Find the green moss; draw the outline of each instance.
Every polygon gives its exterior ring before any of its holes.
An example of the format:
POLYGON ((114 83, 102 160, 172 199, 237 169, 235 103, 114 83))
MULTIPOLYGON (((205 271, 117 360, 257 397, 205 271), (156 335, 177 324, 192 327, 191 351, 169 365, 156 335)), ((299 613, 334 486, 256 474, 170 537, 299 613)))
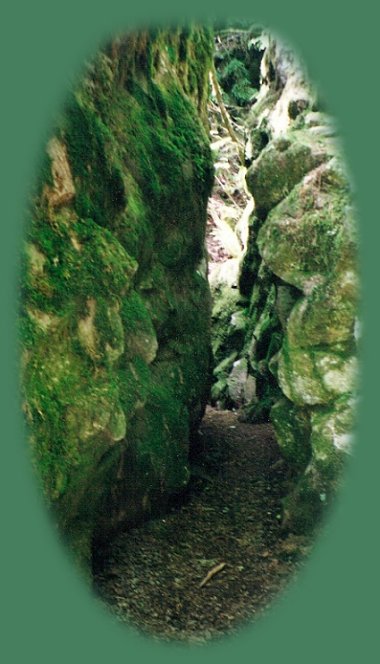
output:
POLYGON ((106 48, 88 68, 84 79, 68 99, 56 132, 66 151, 76 196, 53 206, 41 192, 53 183, 49 158, 41 170, 27 233, 23 267, 21 340, 23 344, 25 406, 32 439, 34 458, 46 495, 55 508, 59 522, 81 559, 89 559, 92 534, 111 529, 122 519, 132 522, 164 502, 169 492, 181 490, 189 477, 187 462, 189 431, 198 421, 207 396, 209 365, 209 298, 207 282, 195 273, 199 262, 203 258, 207 200, 213 180, 213 163, 202 116, 208 91, 207 75, 212 48, 211 37, 192 27, 187 31, 158 31, 132 34, 106 48), (191 64, 189 55, 198 51, 200 60, 191 64))
POLYGON ((267 132, 262 128, 257 127, 252 130, 250 134, 251 144, 251 148, 252 160, 257 159, 261 151, 265 148, 268 143, 269 139, 267 132))
POLYGON ((161 369, 158 382, 153 375, 153 380, 150 384, 147 400, 143 414, 138 411, 134 423, 134 434, 138 450, 139 463, 144 465, 149 479, 145 486, 147 490, 158 489, 161 493, 180 490, 187 483, 189 476, 187 461, 189 431, 186 410, 176 396, 176 390, 172 388, 172 377, 164 374, 161 369))
POLYGON ((274 404, 270 412, 270 419, 275 429, 276 437, 282 453, 287 460, 298 473, 302 472, 306 467, 311 458, 312 449, 310 442, 311 427, 310 422, 310 417, 308 412, 296 406, 288 400, 284 398, 274 404))
POLYGON ((119 304, 118 300, 112 301, 111 297, 108 298, 100 297, 96 301, 96 305, 94 321, 94 325, 99 341, 97 351, 99 358, 99 364, 103 362, 112 364, 124 351, 124 331, 121 318, 119 314, 119 304))
POLYGON ((29 359, 24 374, 24 384, 28 422, 31 429, 34 458, 37 465, 45 493, 49 499, 54 501, 67 490, 72 471, 78 464, 82 464, 87 448, 91 455, 95 453, 92 443, 84 447, 79 444, 92 437, 99 428, 105 430, 118 397, 117 389, 107 372, 94 372, 75 351, 67 330, 62 329, 53 334, 45 334, 44 345, 41 340, 37 351, 29 359))
POLYGON ((181 30, 179 38, 178 53, 180 61, 184 62, 187 60, 188 52, 188 43, 191 32, 190 27, 186 26, 181 30))
POLYGON ((39 271, 28 270, 23 285, 23 297, 30 305, 43 311, 62 312, 67 306, 71 306, 76 298, 83 301, 89 297, 104 296, 119 296, 129 290, 133 275, 136 270, 136 263, 124 250, 110 231, 106 229, 102 229, 90 219, 68 223, 66 217, 58 217, 53 225, 44 219, 38 219, 28 230, 27 240, 40 252, 44 260, 43 267, 39 271))
POLYGON ((206 196, 210 193, 214 175, 211 153, 203 128, 196 119, 189 100, 175 88, 171 88, 167 97, 168 109, 173 122, 172 127, 172 139, 175 147, 182 159, 190 157, 195 169, 195 177, 200 193, 206 196))
POLYGON ((261 253, 269 267, 285 281, 301 289, 311 279, 324 277, 341 279, 346 270, 356 271, 354 243, 351 238, 351 213, 347 188, 326 183, 337 168, 328 164, 314 172, 307 182, 295 186, 289 196, 270 212, 258 235, 258 245, 261 253))
POLYGON ((62 131, 62 136, 66 143, 68 150, 68 156, 73 175, 77 193, 76 202, 76 210, 79 217, 92 217, 97 224, 105 225, 108 217, 123 208, 125 204, 125 194, 121 167, 116 158, 112 134, 97 113, 77 95, 72 95, 66 106, 62 131))
POLYGON ((167 50, 169 58, 169 60, 171 64, 175 64, 177 59, 177 54, 175 48, 172 44, 168 44, 167 46, 167 50))
POLYGON ((141 330, 148 327, 151 331, 151 319, 144 303, 140 295, 136 292, 132 291, 127 298, 124 299, 122 304, 121 313, 125 331, 128 336, 131 330, 141 330))
POLYGON ((262 151, 259 157, 250 168, 247 173, 247 185, 255 199, 257 216, 263 220, 269 211, 288 195, 294 186, 301 180, 303 176, 327 158, 326 153, 313 149, 308 143, 297 140, 289 141, 285 149, 278 147, 271 143, 262 151))
POLYGON ((136 357, 119 367, 117 371, 117 383, 119 388, 120 398, 120 402, 128 419, 139 409, 144 407, 148 396, 149 386, 151 379, 151 375, 150 370, 146 362, 140 357, 136 357))
POLYGON ((279 361, 278 375, 281 388, 287 397, 296 404, 300 406, 320 404, 333 399, 334 395, 330 393, 323 384, 315 364, 314 353, 310 350, 300 349, 289 344, 289 340, 285 337, 281 350, 279 361))
POLYGON ((213 38, 212 31, 207 27, 192 26, 187 34, 187 43, 185 48, 188 53, 187 66, 187 73, 184 82, 185 91, 193 98, 197 105, 198 111, 205 125, 207 126, 207 108, 209 88, 208 76, 212 65, 213 53, 213 38))
POLYGON ((130 94, 118 99, 119 110, 127 121, 123 129, 124 139, 128 138, 128 152, 125 156, 135 177, 156 215, 163 212, 164 208, 173 205, 175 195, 179 203, 190 193, 189 188, 190 180, 186 179, 182 170, 182 162, 191 161, 195 170, 194 174, 200 190, 208 194, 212 176, 212 165, 210 153, 200 122, 196 117, 190 101, 186 99, 179 87, 173 84, 165 89, 152 82, 146 92, 136 81, 130 88, 130 94))
POLYGON ((126 356, 129 360, 135 357, 141 357, 148 363, 152 362, 155 358, 158 346, 156 335, 151 318, 145 305, 141 297, 133 290, 128 297, 123 300, 121 311, 121 317, 125 334, 125 340, 126 356))
POLYGON ((226 286, 217 293, 214 298, 214 303, 212 311, 212 344, 214 357, 217 364, 234 350, 241 347, 244 337, 244 333, 240 330, 236 330, 230 324, 232 314, 237 310, 237 304, 239 300, 239 292, 235 289, 226 286))
POLYGON ((301 476, 293 489, 284 502, 287 528, 299 534, 314 532, 317 525, 326 514, 334 502, 337 492, 340 488, 347 457, 347 452, 350 448, 354 424, 354 402, 345 396, 338 399, 332 404, 313 408, 310 414, 311 431, 310 442, 311 455, 305 474, 301 476))
POLYGON ((288 322, 288 334, 292 344, 302 347, 319 346, 346 342, 353 338, 353 332, 357 306, 356 283, 352 281, 345 284, 341 278, 340 283, 328 282, 315 287, 307 299, 302 298, 293 309, 288 322))

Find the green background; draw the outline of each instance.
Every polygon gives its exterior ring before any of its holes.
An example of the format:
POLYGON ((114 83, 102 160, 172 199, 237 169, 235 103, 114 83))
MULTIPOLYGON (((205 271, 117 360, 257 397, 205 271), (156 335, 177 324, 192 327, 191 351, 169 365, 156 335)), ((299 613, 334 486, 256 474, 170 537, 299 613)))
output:
POLYGON ((0 151, 2 164, 1 187, 2 228, 1 257, 1 433, 2 437, 1 518, 1 644, 5 651, 4 662, 114 662, 146 657, 161 661, 223 662, 250 659, 260 662, 364 662, 376 660, 378 600, 379 596, 378 547, 379 500, 377 486, 379 464, 378 401, 378 355, 377 346, 379 254, 378 183, 379 168, 377 15, 368 0, 363 0, 350 8, 344 2, 295 0, 263 2, 191 0, 190 7, 162 0, 156 5, 150 0, 140 0, 138 11, 125 0, 108 0, 102 4, 83 0, 66 0, 62 3, 37 0, 28 4, 15 3, 3 9, 1 47, 0 151), (238 635, 204 647, 194 647, 156 644, 115 623, 94 599, 77 576, 46 513, 32 473, 19 409, 17 336, 16 325, 18 264, 28 189, 35 173, 37 156, 53 118, 82 63, 104 38, 132 26, 134 21, 150 24, 155 20, 218 16, 225 14, 264 21, 288 39, 304 58, 313 80, 319 85, 331 113, 337 118, 355 188, 360 221, 364 332, 362 352, 362 396, 356 448, 346 476, 345 488, 305 570, 273 606, 268 616, 238 635))

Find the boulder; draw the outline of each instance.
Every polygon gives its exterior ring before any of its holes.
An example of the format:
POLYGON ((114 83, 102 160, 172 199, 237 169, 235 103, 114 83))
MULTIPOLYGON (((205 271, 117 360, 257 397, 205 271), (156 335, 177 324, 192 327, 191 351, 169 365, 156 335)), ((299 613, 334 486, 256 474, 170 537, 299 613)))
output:
POLYGON ((290 140, 280 139, 276 142, 270 142, 260 154, 258 158, 248 170, 246 178, 248 187, 255 200, 255 212, 258 217, 265 218, 269 211, 288 195, 293 188, 307 173, 320 164, 326 159, 326 153, 317 145, 309 144, 296 138, 290 140))
POLYGON ((42 488, 62 533, 80 564, 90 570, 93 544, 103 540, 122 524, 133 524, 163 509, 170 495, 183 489, 189 477, 188 458, 190 436, 202 417, 210 386, 210 294, 205 275, 198 269, 203 259, 207 201, 213 181, 213 166, 205 119, 213 41, 209 30, 193 27, 182 30, 128 33, 100 50, 86 69, 82 80, 71 90, 50 139, 31 203, 23 267, 21 330, 23 349, 23 396, 34 461, 42 488))

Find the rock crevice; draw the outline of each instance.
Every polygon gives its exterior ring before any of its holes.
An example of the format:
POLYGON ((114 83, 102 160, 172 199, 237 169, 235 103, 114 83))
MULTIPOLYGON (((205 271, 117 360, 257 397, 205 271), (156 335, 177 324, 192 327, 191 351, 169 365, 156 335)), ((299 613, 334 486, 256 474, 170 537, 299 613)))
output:
POLYGON ((171 30, 142 31, 119 37, 103 48, 87 67, 79 85, 71 92, 47 146, 32 201, 23 262, 21 327, 24 405, 35 465, 44 491, 64 536, 83 567, 91 564, 92 544, 105 539, 122 524, 132 525, 163 510, 170 496, 181 493, 189 480, 189 444, 201 421, 210 392, 213 404, 238 410, 246 422, 272 421, 281 451, 294 475, 293 489, 284 502, 286 523, 293 532, 310 531, 333 498, 352 437, 355 407, 356 344, 355 331, 358 283, 356 226, 350 187, 333 124, 292 52, 262 28, 227 32, 214 42, 208 29, 190 26, 171 30), (231 126, 220 133, 221 100, 229 113, 231 126), (210 201, 208 223, 207 206, 215 176, 216 188, 210 201), (213 85, 210 102, 209 72, 213 69, 213 85), (214 361, 212 383, 211 326, 214 361), (240 163, 245 142, 246 164, 240 163), (205 249, 206 229, 211 260, 205 249), (208 111, 212 131, 210 151, 208 111))

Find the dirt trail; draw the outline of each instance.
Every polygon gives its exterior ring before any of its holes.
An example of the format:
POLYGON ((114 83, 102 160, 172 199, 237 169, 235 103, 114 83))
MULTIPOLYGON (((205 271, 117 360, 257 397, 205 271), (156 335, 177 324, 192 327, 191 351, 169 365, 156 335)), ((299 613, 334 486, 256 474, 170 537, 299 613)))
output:
POLYGON ((294 575, 309 551, 310 545, 304 538, 281 534, 281 497, 285 491, 288 473, 286 465, 281 458, 270 424, 255 425, 239 422, 235 413, 208 408, 202 424, 199 439, 203 454, 198 458, 186 497, 163 517, 151 521, 117 536, 94 578, 96 590, 119 620, 136 626, 145 633, 161 639, 203 643, 212 638, 236 631, 243 623, 260 615, 294 575), (201 587, 201 583, 210 571, 221 563, 226 565, 201 587))

